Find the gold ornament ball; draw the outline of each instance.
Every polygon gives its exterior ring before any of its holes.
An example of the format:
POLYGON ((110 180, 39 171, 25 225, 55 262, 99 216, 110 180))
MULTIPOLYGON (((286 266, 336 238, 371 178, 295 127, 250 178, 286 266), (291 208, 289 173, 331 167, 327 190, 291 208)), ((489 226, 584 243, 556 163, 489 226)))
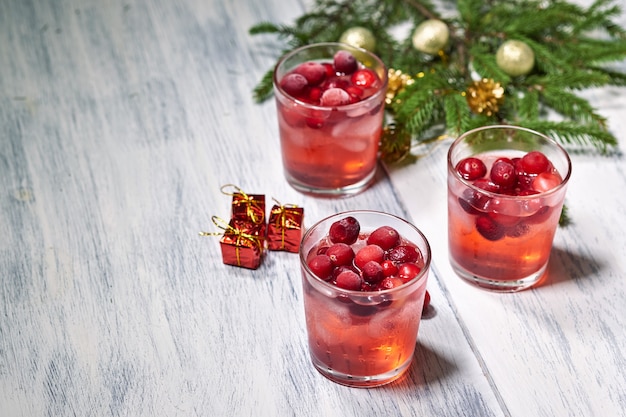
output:
POLYGON ((524 42, 516 40, 508 40, 499 47, 496 53, 496 62, 499 68, 509 75, 514 77, 528 74, 534 66, 535 62, 535 56, 533 50, 524 42))
POLYGON ((339 42, 347 44, 356 47, 365 49, 371 52, 373 52, 376 46, 376 39, 373 33, 369 29, 362 27, 353 27, 346 30, 340 37, 339 42))
POLYGON ((449 28, 443 21, 435 19, 429 19, 417 26, 412 37, 412 42, 415 49, 422 52, 433 55, 436 54, 447 45, 449 38, 449 28))

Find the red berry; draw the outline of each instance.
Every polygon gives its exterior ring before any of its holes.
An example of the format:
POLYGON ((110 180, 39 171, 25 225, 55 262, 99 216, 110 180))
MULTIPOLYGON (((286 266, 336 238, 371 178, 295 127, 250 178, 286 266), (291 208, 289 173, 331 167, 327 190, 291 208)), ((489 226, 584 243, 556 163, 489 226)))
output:
POLYGON ((484 177, 487 171, 487 168, 483 161, 477 158, 473 157, 469 157, 459 161, 456 167, 456 170, 463 179, 471 181, 484 177))
POLYGON ((490 217, 500 224, 506 226, 510 226, 518 222, 519 218, 522 214, 522 210, 518 201, 507 198, 496 197, 489 200, 485 207, 485 209, 488 213, 490 217))
POLYGON ((493 183, 500 186, 505 187, 511 187, 516 184, 516 179, 515 168, 512 162, 506 158, 502 158, 495 161, 491 169, 490 174, 490 178, 493 183))
POLYGON ((313 129, 321 129, 324 125, 324 121, 326 121, 322 118, 314 117, 305 117, 305 122, 307 126, 313 129))
POLYGON ((339 274, 345 271, 351 271, 356 273, 359 274, 359 272, 354 266, 350 265, 342 265, 335 267, 332 272, 332 280, 336 282, 336 280, 339 274))
POLYGON ((515 224, 506 228, 505 230, 505 234, 510 237, 516 238, 520 237, 524 235, 529 231, 530 227, 526 222, 522 221, 515 224))
POLYGON ((521 159, 521 166, 524 171, 529 174, 538 174, 547 171, 550 165, 548 158, 540 151, 531 151, 524 155, 521 159))
POLYGON ((363 266, 362 270, 363 280, 370 284, 375 284, 381 281, 384 277, 383 268, 378 262, 374 261, 369 261, 363 266))
POLYGON ((329 256, 334 266, 347 265, 351 264, 354 258, 354 252, 352 248, 348 245, 344 243, 336 243, 331 246, 327 249, 326 255, 329 256))
POLYGON ((335 53, 333 61, 334 67, 337 73, 350 74, 354 72, 357 68, 358 63, 355 57, 348 51, 344 50, 340 50, 335 53))
POLYGON ((362 269, 367 262, 373 261, 379 264, 383 262, 384 258, 384 252, 382 248, 376 245, 367 245, 358 250, 355 256, 354 261, 356 266, 362 269))
POLYGON ((403 280, 401 278, 397 277, 386 277, 379 283, 378 288, 381 290, 386 290, 395 288, 400 286, 404 284, 403 280))
POLYGON ((329 230, 329 238, 332 243, 344 243, 348 245, 355 243, 358 238, 360 231, 360 225, 357 219, 351 216, 348 216, 337 221, 332 224, 329 230))
POLYGON ((287 94, 292 96, 297 97, 302 94, 306 87, 308 83, 307 79, 303 75, 294 73, 290 73, 283 78, 280 83, 281 87, 287 94))
POLYGON ((327 107, 333 107, 345 105, 350 104, 351 100, 350 96, 344 89, 338 88, 330 88, 322 93, 320 100, 320 105, 327 107))
POLYGON ((351 77, 351 81, 354 85, 367 88, 373 87, 377 83, 379 79, 376 73, 372 70, 368 68, 362 68, 353 73, 351 77))
POLYGON ((314 104, 318 104, 321 98, 322 93, 322 89, 319 87, 313 87, 309 89, 308 95, 308 99, 314 104))
POLYGON ((363 91, 360 87, 354 86, 349 86, 345 88, 345 91, 349 94, 350 98, 350 104, 355 103, 361 100, 361 96, 362 97, 364 92, 363 91))
POLYGON ((362 283, 362 279, 359 274, 353 271, 347 270, 342 272, 337 276, 336 281, 336 286, 348 290, 352 290, 357 291, 361 289, 362 283))
POLYGON ((393 228, 389 226, 381 226, 372 232, 367 239, 368 245, 376 245, 380 247, 384 250, 390 249, 398 244, 400 240, 400 236, 398 232, 393 228))
POLYGON ((398 269, 394 262, 390 260, 384 260, 381 264, 383 271, 384 276, 387 277, 392 276, 398 273, 398 269))
POLYGON ((295 73, 300 74, 306 78, 309 85, 314 86, 320 84, 326 77, 326 68, 321 64, 317 62, 312 61, 308 61, 301 64, 292 71, 295 73))
POLYGON ((421 255, 416 247, 407 245, 399 245, 389 250, 386 254, 386 259, 391 260, 398 263, 407 263, 405 262, 413 263, 417 262, 421 257, 421 255))
MULTIPOLYGON (((457 201, 458 200, 459 204, 463 210, 467 213, 471 215, 475 215, 479 213, 479 210, 476 209, 469 200, 467 200, 461 197, 458 197, 457 201)), ((465 192, 462 194, 470 194, 465 192)), ((472 191, 470 190, 464 190, 467 191, 472 191)))
POLYGON ((503 226, 498 223, 488 215, 483 214, 477 217, 475 223, 477 231, 486 239, 492 241, 496 241, 500 239, 504 236, 505 231, 503 226))
POLYGON ((325 255, 317 255, 312 258, 308 261, 308 265, 311 270, 315 275, 324 280, 328 281, 332 276, 333 269, 334 267, 331 261, 330 257, 324 254, 325 255))
POLYGON ((325 68, 326 74, 326 78, 330 78, 336 76, 336 72, 334 67, 331 63, 327 62, 323 63, 322 62, 322 66, 325 68))
POLYGON ((553 210, 550 206, 544 205, 539 208, 535 213, 530 216, 526 218, 526 222, 530 224, 537 224, 542 223, 548 219, 552 214, 553 210))
POLYGON ((532 189, 538 192, 543 192, 548 191, 560 185, 562 181, 560 175, 554 173, 548 172, 542 172, 536 176, 532 183, 532 189))
POLYGON ((419 266, 414 263, 402 263, 398 268, 398 276, 406 282, 416 277, 420 273, 421 269, 419 266))

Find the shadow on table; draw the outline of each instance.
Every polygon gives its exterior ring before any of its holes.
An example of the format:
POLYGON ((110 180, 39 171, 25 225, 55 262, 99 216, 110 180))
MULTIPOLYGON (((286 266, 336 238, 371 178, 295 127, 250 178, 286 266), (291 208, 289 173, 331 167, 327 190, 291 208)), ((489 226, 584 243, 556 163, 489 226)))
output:
POLYGON ((547 271, 541 283, 534 288, 539 288, 543 286, 555 285, 570 281, 576 281, 590 279, 595 275, 598 275, 604 268, 602 261, 592 256, 586 256, 585 254, 573 253, 561 248, 553 247, 547 270, 547 271))

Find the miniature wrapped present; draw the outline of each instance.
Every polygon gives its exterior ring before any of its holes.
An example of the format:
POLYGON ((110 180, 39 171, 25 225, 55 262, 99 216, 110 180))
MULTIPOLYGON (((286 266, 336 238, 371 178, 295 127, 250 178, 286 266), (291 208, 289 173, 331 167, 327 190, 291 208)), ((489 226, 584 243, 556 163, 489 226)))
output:
POLYGON ((304 208, 293 205, 289 205, 275 204, 271 210, 268 222, 267 239, 267 246, 269 250, 278 251, 285 251, 297 253, 298 251, 303 232, 303 224, 304 208))
POLYGON ((265 195, 261 194, 247 194, 240 188, 231 184, 228 184, 222 187, 222 193, 232 196, 231 211, 231 218, 239 220, 246 220, 257 225, 263 225, 265 228, 266 220, 266 210, 265 195), (236 190, 232 193, 225 192, 226 187, 232 187, 236 190))
MULTIPOLYGON (((220 246, 222 255, 222 259, 224 264, 252 269, 256 269, 260 266, 264 250, 264 244, 265 240, 261 230, 261 226, 245 220, 232 219, 227 223, 213 215, 213 223, 224 230, 220 240, 220 246)), ((204 232, 200 235, 217 235, 214 233, 210 233, 204 232)))

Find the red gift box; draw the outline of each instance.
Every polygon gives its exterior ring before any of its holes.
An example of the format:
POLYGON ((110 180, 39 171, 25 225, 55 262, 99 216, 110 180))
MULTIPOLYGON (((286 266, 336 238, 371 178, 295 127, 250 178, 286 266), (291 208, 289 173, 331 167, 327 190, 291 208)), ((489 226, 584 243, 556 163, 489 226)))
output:
MULTIPOLYGON (((265 199, 265 195, 261 194, 248 194, 236 186, 233 186, 237 191, 228 195, 232 195, 231 212, 231 217, 240 220, 247 220, 255 224, 260 225, 265 224, 265 212, 266 208, 265 199)), ((221 191, 224 192, 224 186, 221 191)))
POLYGON ((224 264, 252 269, 256 269, 260 266, 264 248, 264 237, 261 233, 261 226, 245 221, 231 219, 220 240, 220 246, 224 264))
POLYGON ((279 251, 298 252, 303 230, 302 229, 304 208, 291 205, 282 206, 277 204, 272 207, 268 223, 267 238, 267 245, 269 250, 279 251))

